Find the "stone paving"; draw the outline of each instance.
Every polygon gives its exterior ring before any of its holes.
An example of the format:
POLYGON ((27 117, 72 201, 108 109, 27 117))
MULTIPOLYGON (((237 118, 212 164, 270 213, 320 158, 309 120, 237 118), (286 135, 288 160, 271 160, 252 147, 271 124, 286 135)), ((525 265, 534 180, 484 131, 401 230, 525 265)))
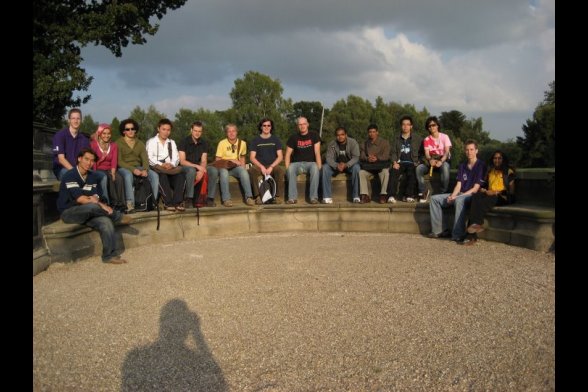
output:
POLYGON ((470 247, 411 234, 313 233, 254 235, 223 238, 208 238, 133 248, 124 253, 127 265, 106 265, 97 257, 70 264, 57 263, 33 278, 33 390, 41 391, 265 391, 512 390, 550 391, 555 389, 555 255, 482 240, 470 247))

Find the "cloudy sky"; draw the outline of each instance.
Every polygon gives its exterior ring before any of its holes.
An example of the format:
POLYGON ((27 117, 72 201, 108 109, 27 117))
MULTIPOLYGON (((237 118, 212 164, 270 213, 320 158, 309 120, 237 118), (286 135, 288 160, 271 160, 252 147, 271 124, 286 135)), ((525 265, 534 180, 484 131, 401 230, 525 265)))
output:
POLYGON ((122 58, 117 58, 101 46, 83 49, 84 67, 95 78, 88 92, 93 98, 81 109, 98 121, 109 121, 114 117, 125 118, 136 105, 145 109, 152 104, 172 119, 179 108, 221 110, 231 107, 229 94, 235 80, 251 69, 280 80, 284 89, 283 97, 299 101, 320 101, 328 108, 337 100, 352 94, 374 101, 379 95, 387 102, 409 103, 437 115, 446 110, 458 110, 470 117, 483 117, 485 129, 496 139, 503 140, 522 135, 521 126, 541 100, 549 82, 555 79, 555 0, 214 0, 188 0, 184 6, 167 14, 160 22, 159 32, 154 36, 148 36, 146 45, 125 47, 122 58))

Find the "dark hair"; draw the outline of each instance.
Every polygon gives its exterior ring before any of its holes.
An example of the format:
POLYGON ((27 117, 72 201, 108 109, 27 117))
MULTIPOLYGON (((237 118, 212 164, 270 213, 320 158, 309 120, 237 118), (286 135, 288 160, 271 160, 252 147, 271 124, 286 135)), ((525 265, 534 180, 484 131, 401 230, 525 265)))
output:
POLYGON ((425 128, 428 129, 431 123, 434 123, 438 125, 439 131, 441 131, 441 124, 436 116, 431 116, 427 118, 425 122, 425 128))
POLYGON ((82 113, 80 109, 78 108, 73 108, 68 111, 68 119, 70 118, 72 113, 79 113, 81 117, 82 115, 82 113))
POLYGON ((405 115, 400 118, 399 124, 402 125, 403 121, 405 120, 409 120, 411 125, 413 125, 413 121, 412 117, 408 115, 405 115))
POLYGON ((171 128, 173 128, 173 124, 172 123, 169 119, 165 118, 158 120, 157 128, 158 128, 163 125, 170 125, 171 128))
POLYGON ((508 172, 509 168, 513 170, 514 172, 514 170, 510 165, 510 163, 507 157, 502 150, 495 150, 491 155, 489 159, 489 166, 487 167, 495 167, 493 163, 494 156, 497 154, 500 154, 502 158, 502 163, 500 167, 500 169, 503 173, 508 174, 508 172))
POLYGON ((200 121, 195 121, 191 124, 191 128, 195 127, 195 126, 199 127, 203 127, 203 123, 200 121))
POLYGON ((265 122, 269 121, 271 125, 270 133, 273 133, 274 127, 274 121, 269 118, 262 118, 259 122, 257 127, 260 134, 262 131, 262 124, 265 122))
POLYGON ((346 135, 347 135, 347 131, 344 127, 340 126, 341 127, 337 127, 335 130, 335 136, 337 135, 337 131, 342 130, 343 130, 346 135))
POLYGON ((475 140, 471 139, 469 139, 464 143, 464 147, 471 144, 475 145, 476 149, 478 149, 478 144, 475 140))
POLYGON ((125 128, 127 124, 131 123, 135 129, 138 134, 139 130, 139 125, 135 120, 129 118, 129 119, 123 119, 119 125, 119 130, 120 134, 124 136, 124 134, 125 128))
POLYGON ((367 128, 367 132, 368 131, 371 129, 376 129, 374 130, 378 131, 378 129, 377 125, 372 123, 373 124, 369 124, 367 128))
POLYGON ((96 154, 91 148, 87 147, 85 147, 78 152, 77 158, 81 158, 82 157, 87 153, 89 153, 93 155, 95 161, 97 159, 97 155, 96 154))

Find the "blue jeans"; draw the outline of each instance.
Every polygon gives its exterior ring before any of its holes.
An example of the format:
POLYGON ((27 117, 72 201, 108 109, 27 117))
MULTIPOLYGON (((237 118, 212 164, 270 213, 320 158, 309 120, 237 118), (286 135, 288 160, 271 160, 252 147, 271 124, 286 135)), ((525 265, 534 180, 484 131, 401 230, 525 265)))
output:
POLYGON ((194 182, 196 175, 196 168, 188 166, 181 166, 183 172, 184 172, 186 180, 186 183, 185 198, 193 198, 194 194, 194 182))
MULTIPOLYGON (((337 174, 340 172, 327 164, 324 164, 321 169, 321 178, 323 198, 332 198, 332 183, 331 185, 332 176, 337 174)), ((352 192, 352 198, 359 197, 359 178, 360 164, 355 164, 345 169, 345 172, 351 174, 352 192)))
POLYGON ((216 194, 216 192, 217 183, 219 176, 219 172, 217 168, 212 166, 207 166, 208 182, 208 187, 207 191, 208 193, 207 197, 210 199, 214 199, 216 194))
POLYGON ((310 179, 309 196, 310 200, 317 199, 318 201, 318 190, 320 175, 320 173, 316 162, 302 161, 304 162, 291 162, 287 170, 288 186, 288 200, 297 200, 297 175, 299 174, 310 173, 310 179))
POLYGON ((67 168, 61 167, 62 168, 54 169, 54 173, 57 179, 58 180, 60 181, 63 176, 68 170, 67 168))
POLYGON ((455 205, 455 214, 454 223, 452 231, 452 240, 460 240, 464 238, 466 234, 465 227, 467 210, 471 202, 472 194, 465 195, 461 192, 452 203, 448 203, 447 198, 450 194, 448 193, 433 195, 430 201, 430 210, 432 233, 439 234, 448 229, 448 222, 443 216, 443 209, 455 205))
MULTIPOLYGON (((449 180, 450 176, 450 167, 448 162, 443 162, 441 168, 436 168, 433 170, 440 170, 441 189, 441 193, 444 193, 448 191, 449 180)), ((425 190, 425 183, 424 178, 425 174, 429 172, 430 166, 423 164, 419 164, 416 169, 416 176, 418 184, 418 191, 421 195, 425 190)))
POLYGON ((252 198, 252 192, 249 175, 246 169, 242 165, 229 170, 225 169, 218 169, 220 180, 221 198, 223 202, 232 198, 229 189, 229 175, 233 176, 233 177, 238 179, 240 183, 244 190, 245 198, 252 198))
POLYGON ((98 176, 99 180, 99 185, 101 189, 102 195, 102 197, 106 200, 106 204, 110 204, 110 202, 108 192, 108 179, 107 174, 105 171, 99 170, 95 170, 94 173, 98 176))
MULTIPOLYGON (((118 170, 124 180, 126 200, 135 203, 134 197, 133 180, 133 174, 130 170, 123 168, 119 168, 118 170)), ((158 193, 159 187, 159 177, 157 173, 153 171, 148 169, 148 177, 150 181, 152 189, 153 195, 153 201, 157 200, 158 193)), ((140 170, 144 170, 141 166, 136 168, 140 170)))
POLYGON ((116 248, 116 236, 114 224, 122 219, 122 215, 119 211, 115 211, 110 215, 97 204, 92 203, 82 205, 74 206, 67 209, 61 214, 61 219, 66 223, 82 224, 91 227, 99 232, 102 242, 103 247, 102 254, 102 262, 108 262, 114 257, 118 255, 116 248))

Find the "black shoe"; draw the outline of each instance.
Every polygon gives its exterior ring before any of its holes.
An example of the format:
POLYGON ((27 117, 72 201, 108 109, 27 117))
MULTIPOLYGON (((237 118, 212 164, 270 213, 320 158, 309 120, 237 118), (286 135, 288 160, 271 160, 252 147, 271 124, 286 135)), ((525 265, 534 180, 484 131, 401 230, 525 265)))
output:
POLYGON ((208 207, 216 207, 216 203, 215 203, 214 199, 210 198, 207 198, 206 205, 208 207))

